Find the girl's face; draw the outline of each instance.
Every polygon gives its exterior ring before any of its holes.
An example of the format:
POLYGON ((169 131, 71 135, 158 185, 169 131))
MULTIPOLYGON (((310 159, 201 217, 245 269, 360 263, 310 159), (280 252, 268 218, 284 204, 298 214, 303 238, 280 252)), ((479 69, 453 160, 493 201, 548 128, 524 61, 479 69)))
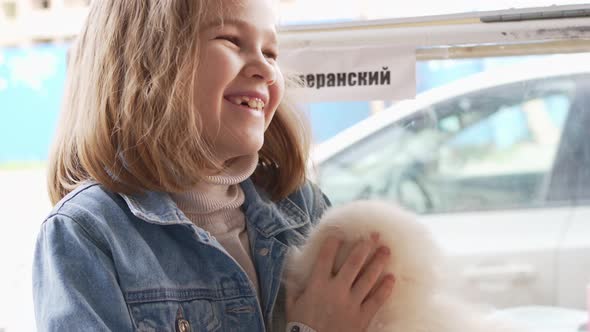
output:
POLYGON ((212 143, 218 160, 225 161, 238 156, 256 153, 263 146, 264 134, 282 98, 284 90, 284 80, 277 63, 277 42, 274 16, 270 0, 222 0, 224 5, 223 26, 219 19, 205 23, 200 29, 200 45, 201 55, 197 72, 196 108, 200 113, 203 123, 205 135, 212 143))

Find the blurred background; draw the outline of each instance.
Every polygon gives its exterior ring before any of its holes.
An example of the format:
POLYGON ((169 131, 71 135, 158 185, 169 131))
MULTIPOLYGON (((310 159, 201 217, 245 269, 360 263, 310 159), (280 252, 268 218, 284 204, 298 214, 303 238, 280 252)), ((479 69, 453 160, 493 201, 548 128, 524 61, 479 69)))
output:
MULTIPOLYGON (((418 57, 416 64, 416 99, 409 101, 379 100, 304 104, 312 123, 315 148, 316 180, 337 205, 358 198, 384 198, 391 199, 422 215, 447 250, 452 253, 464 278, 459 286, 476 299, 500 308, 530 305, 552 306, 581 310, 585 305, 585 287, 590 281, 590 237, 588 231, 587 192, 572 184, 584 184, 588 171, 581 170, 590 164, 585 143, 590 137, 578 128, 588 117, 583 115, 589 101, 580 97, 590 94, 590 69, 571 65, 590 63, 588 40, 573 34, 574 47, 537 48, 528 44, 517 55, 489 54, 448 56, 444 58, 418 57)), ((66 72, 66 53, 86 18, 91 0, 0 0, 0 208, 0 332, 35 331, 31 292, 31 265, 34 242, 39 227, 50 208, 45 185, 46 160, 59 114, 66 72)), ((411 2, 394 0, 282 0, 278 2, 281 28, 288 30, 305 25, 346 24, 466 13, 476 17, 479 12, 531 8, 548 8, 558 5, 590 5, 577 0, 447 0, 416 0, 411 2)))

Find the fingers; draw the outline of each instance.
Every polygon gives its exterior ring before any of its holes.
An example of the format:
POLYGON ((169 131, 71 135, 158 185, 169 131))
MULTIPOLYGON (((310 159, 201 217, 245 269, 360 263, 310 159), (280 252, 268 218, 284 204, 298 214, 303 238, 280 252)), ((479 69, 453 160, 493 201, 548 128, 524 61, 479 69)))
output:
POLYGON ((373 240, 362 240, 356 243, 353 248, 350 252, 349 255, 340 269, 337 274, 338 276, 346 285, 351 286, 357 278, 359 273, 363 267, 370 253, 374 248, 378 238, 376 234, 371 236, 373 240))
POLYGON ((357 302, 363 302, 369 293, 374 287, 386 264, 390 256, 390 250, 386 247, 381 247, 375 253, 370 261, 354 283, 351 292, 353 297, 359 301, 357 302))
POLYGON ((371 242, 365 240, 357 242, 355 245, 339 271, 338 271, 337 275, 347 286, 351 286, 362 268, 372 248, 371 242))
POLYGON ((286 309, 287 319, 305 323, 319 330, 350 331, 364 331, 367 327, 377 312, 391 295, 393 284, 393 279, 391 275, 379 279, 389 257, 388 249, 382 247, 377 250, 379 237, 376 233, 371 235, 372 240, 362 240, 354 244, 351 249, 343 246, 343 241, 333 237, 329 237, 322 243, 312 268, 311 274, 305 285, 303 290, 296 289, 287 284, 286 309), (348 253, 338 272, 334 274, 337 257, 340 266, 340 255, 348 253))
POLYGON ((310 278, 310 282, 321 280, 327 280, 332 278, 332 274, 335 258, 337 253, 340 248, 341 241, 339 239, 332 237, 328 237, 325 241, 320 250, 314 264, 310 278))
POLYGON ((381 307, 384 304, 391 294, 393 289, 394 283, 394 278, 392 275, 388 275, 382 279, 376 287, 374 291, 370 293, 366 300, 361 304, 361 308, 366 318, 370 321, 381 307))

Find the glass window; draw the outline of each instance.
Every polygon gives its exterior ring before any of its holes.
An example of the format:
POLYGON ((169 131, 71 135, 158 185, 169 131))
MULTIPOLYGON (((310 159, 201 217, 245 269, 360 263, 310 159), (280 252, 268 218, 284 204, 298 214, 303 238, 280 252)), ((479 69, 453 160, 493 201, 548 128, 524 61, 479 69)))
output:
MULTIPOLYGON (((590 268, 580 262, 590 254, 588 237, 567 244, 567 233, 589 234, 573 226, 576 215, 585 222, 589 219, 576 209, 588 208, 590 200, 590 146, 587 142, 590 123, 590 70, 544 77, 547 71, 566 70, 572 64, 590 63, 589 53, 581 60, 560 59, 537 70, 535 79, 510 81, 497 77, 479 82, 481 87, 454 84, 474 74, 503 66, 524 64, 535 58, 525 54, 563 53, 588 51, 588 45, 567 27, 555 36, 555 43, 538 43, 533 34, 524 36, 514 44, 492 45, 497 48, 510 48, 511 52, 494 51, 489 44, 418 45, 418 59, 438 56, 436 49, 461 48, 465 51, 447 53, 442 60, 420 61, 416 65, 418 99, 400 103, 387 100, 312 104, 309 110, 316 146, 329 141, 333 136, 365 119, 380 119, 379 130, 355 131, 334 152, 326 153, 317 167, 319 174, 315 180, 335 205, 359 198, 381 198, 397 201, 425 216, 421 217, 445 246, 453 243, 453 254, 472 263, 468 267, 491 272, 489 279, 483 272, 483 299, 495 305, 552 305, 583 308, 586 302, 581 297, 590 278, 590 268), (433 98, 427 92, 446 88, 444 96, 433 98), (567 289, 557 290, 557 282, 567 283, 567 289), (487 58, 499 54, 519 56, 487 58)), ((16 38, 21 34, 0 34, 0 43, 28 45, 22 48, 2 47, 0 53, 0 188, 0 202, 9 202, 3 216, 6 221, 0 231, 0 256, 4 269, 0 277, 0 332, 34 331, 30 268, 35 238, 41 223, 51 208, 46 192, 47 159, 59 111, 65 76, 67 43, 61 43, 79 29, 67 28, 54 37, 23 26, 34 34, 16 38), (59 40, 57 44, 35 45, 32 40, 59 40)), ((281 24, 345 22, 386 18, 398 18, 531 7, 583 4, 580 0, 448 1, 340 0, 336 1, 280 0, 281 24)), ((59 22, 79 25, 86 11, 34 10, 55 7, 73 8, 89 4, 90 0, 31 0, 30 4, 21 8, 21 1, 0 0, 0 19, 12 16, 5 23, 38 14, 39 19, 56 15, 59 22), (67 12, 73 15, 71 20, 61 17, 67 12)), ((467 283, 475 288, 481 286, 469 277, 467 283)))
POLYGON ((553 164, 566 118, 580 78, 575 76, 557 77, 503 85, 437 102, 425 109, 421 109, 360 141, 321 164, 319 182, 335 204, 362 198, 391 198, 420 213, 433 213, 457 211, 470 211, 537 206, 544 202, 544 193, 553 164))

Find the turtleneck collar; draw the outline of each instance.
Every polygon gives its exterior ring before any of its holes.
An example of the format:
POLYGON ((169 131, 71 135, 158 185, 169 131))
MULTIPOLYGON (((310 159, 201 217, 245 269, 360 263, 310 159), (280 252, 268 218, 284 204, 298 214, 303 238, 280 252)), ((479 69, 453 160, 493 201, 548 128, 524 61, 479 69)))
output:
POLYGON ((221 220, 225 220, 226 226, 218 225, 220 227, 219 231, 233 227, 226 224, 232 220, 231 216, 236 213, 244 201, 244 195, 242 189, 238 184, 250 177, 255 171, 258 161, 258 154, 253 154, 239 157, 232 160, 230 164, 220 173, 206 177, 191 190, 187 192, 176 194, 171 194, 171 198, 175 201, 179 209, 198 226, 212 226, 211 223, 221 220))

